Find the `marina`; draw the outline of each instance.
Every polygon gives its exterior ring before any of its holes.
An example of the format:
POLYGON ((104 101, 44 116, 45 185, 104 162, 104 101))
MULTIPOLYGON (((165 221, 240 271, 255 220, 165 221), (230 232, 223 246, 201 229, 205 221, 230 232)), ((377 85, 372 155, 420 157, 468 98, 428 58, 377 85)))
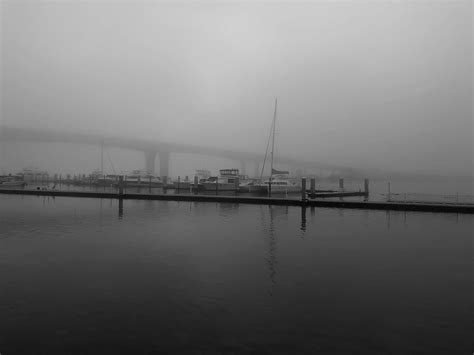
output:
POLYGON ((74 191, 0 189, 0 194, 31 195, 61 197, 76 197, 110 199, 151 200, 164 201, 193 201, 198 202, 229 203, 272 205, 285 205, 290 206, 340 208, 353 209, 368 209, 389 210, 408 211, 431 212, 463 213, 474 214, 474 204, 470 203, 409 202, 356 201, 342 200, 324 200, 334 198, 354 197, 367 196, 362 192, 329 192, 313 193, 313 198, 286 198, 213 195, 182 193, 157 193, 153 194, 141 193, 96 192, 74 191))
POLYGON ((3 56, 0 65, 0 355, 150 355, 358 355, 471 354, 473 350, 473 287, 474 198, 472 108, 472 1, 293 1, 98 1, 0 1, 3 56))

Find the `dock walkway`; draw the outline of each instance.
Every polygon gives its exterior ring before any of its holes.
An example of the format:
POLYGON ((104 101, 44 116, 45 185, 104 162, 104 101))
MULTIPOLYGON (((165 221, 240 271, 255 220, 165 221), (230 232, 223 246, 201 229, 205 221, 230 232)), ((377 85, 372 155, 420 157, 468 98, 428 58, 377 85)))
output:
POLYGON ((344 208, 357 209, 391 210, 429 212, 461 213, 474 214, 474 204, 459 204, 423 202, 396 202, 325 200, 317 197, 342 197, 340 193, 331 194, 325 193, 320 196, 316 195, 313 199, 281 198, 232 196, 187 194, 143 194, 125 193, 121 195, 111 192, 70 191, 50 190, 0 189, 0 194, 32 195, 39 196, 68 197, 115 199, 149 200, 168 201, 212 202, 252 204, 281 205, 308 207, 344 208))

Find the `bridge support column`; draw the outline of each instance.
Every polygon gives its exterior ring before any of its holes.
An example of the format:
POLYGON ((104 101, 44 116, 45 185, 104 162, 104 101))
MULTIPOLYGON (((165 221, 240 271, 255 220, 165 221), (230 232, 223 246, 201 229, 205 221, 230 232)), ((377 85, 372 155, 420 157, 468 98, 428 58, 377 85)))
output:
POLYGON ((147 173, 150 174, 154 174, 155 172, 155 160, 157 153, 158 152, 147 151, 149 152, 145 152, 145 168, 147 173))
POLYGON ((246 175, 246 162, 243 160, 241 160, 240 163, 240 174, 245 175, 246 175))
POLYGON ((160 168, 159 175, 163 177, 164 176, 168 177, 169 175, 169 168, 170 156, 170 152, 168 151, 161 151, 157 153, 159 154, 159 156, 160 164, 159 162, 160 168))

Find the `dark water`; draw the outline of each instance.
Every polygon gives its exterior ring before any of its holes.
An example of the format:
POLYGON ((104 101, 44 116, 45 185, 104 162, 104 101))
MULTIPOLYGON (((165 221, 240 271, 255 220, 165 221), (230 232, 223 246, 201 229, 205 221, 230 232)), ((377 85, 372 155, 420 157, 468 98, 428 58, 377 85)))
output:
POLYGON ((294 207, 146 201, 125 201, 73 198, 24 197, 0 195, 0 354, 145 354, 149 353, 226 354, 471 354, 474 348, 472 339, 473 329, 472 289, 473 283, 473 216, 465 215, 330 209, 303 209, 294 207))

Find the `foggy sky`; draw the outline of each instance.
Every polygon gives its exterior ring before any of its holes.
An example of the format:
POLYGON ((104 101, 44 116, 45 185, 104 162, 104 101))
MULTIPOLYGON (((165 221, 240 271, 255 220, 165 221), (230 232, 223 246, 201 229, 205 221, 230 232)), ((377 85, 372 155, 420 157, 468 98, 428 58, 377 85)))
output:
POLYGON ((14 126, 95 133, 198 144, 264 153, 273 113, 274 97, 279 100, 276 142, 277 154, 359 167, 374 167, 394 170, 461 175, 469 175, 473 172, 472 57, 472 1, 391 1, 237 2, 156 2, 14 1, 2 1, 1 29, 2 33, 2 101, 1 122, 14 126))

